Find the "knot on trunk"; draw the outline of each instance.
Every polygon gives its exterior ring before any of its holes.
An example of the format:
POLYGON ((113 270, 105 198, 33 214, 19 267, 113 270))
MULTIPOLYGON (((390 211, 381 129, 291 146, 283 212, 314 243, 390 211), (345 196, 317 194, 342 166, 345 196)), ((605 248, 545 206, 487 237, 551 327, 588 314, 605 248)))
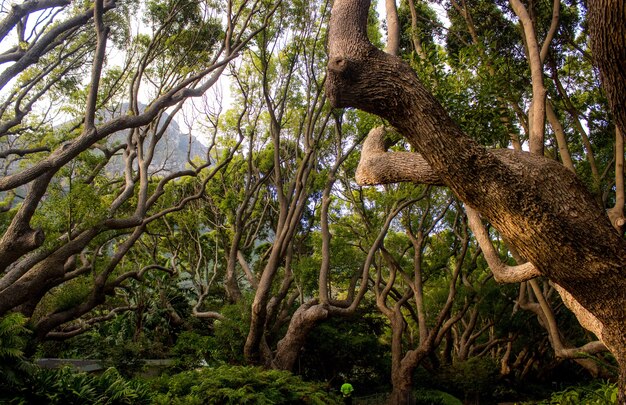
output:
POLYGON ((607 210, 607 214, 611 223, 620 235, 623 235, 626 230, 626 219, 623 214, 623 212, 620 208, 622 207, 616 207, 615 209, 607 210))
POLYGON ((349 63, 348 59, 341 57, 337 57, 330 59, 328 63, 328 70, 329 70, 335 73, 341 74, 347 70, 349 65, 349 63))

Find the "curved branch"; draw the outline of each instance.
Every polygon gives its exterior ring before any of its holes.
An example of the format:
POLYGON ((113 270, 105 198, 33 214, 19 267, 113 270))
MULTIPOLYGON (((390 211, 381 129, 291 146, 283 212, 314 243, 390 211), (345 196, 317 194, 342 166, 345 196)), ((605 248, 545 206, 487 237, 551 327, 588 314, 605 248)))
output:
POLYGON ((539 270, 530 262, 515 266, 509 266, 503 263, 493 245, 485 228, 482 223, 479 212, 467 205, 465 207, 469 225, 473 233, 483 252, 483 255, 489 266, 494 276, 494 279, 499 283, 516 283, 526 281, 541 276, 539 270))
POLYGON ((543 63, 545 61, 552 41, 558 30, 559 25, 560 13, 560 0, 553 0, 553 11, 552 16, 551 25, 542 45, 540 53, 540 59, 543 63))
POLYGON ((443 182, 438 174, 434 172, 430 166, 420 154, 409 152, 387 152, 386 141, 386 130, 383 126, 374 128, 370 131, 362 147, 361 156, 355 176, 358 185, 375 185, 402 182, 411 182, 423 184, 443 185, 443 182))
POLYGON ((81 334, 85 332, 95 325, 102 322, 115 318, 119 312, 133 311, 138 308, 134 306, 126 306, 124 307, 118 307, 111 310, 108 314, 101 316, 92 318, 88 320, 80 322, 79 324, 64 330, 58 331, 53 331, 46 334, 45 338, 48 340, 64 340, 81 334))
POLYGON ((38 148, 24 149, 9 149, 4 151, 0 151, 0 159, 8 157, 10 155, 19 155, 17 156, 23 157, 28 154, 36 153, 41 152, 49 152, 51 148, 47 147, 36 147, 38 148))
POLYGON ((70 4, 70 0, 34 0, 30 1, 27 1, 21 4, 11 4, 11 10, 1 22, 0 20, 0 40, 5 38, 8 33, 19 23, 21 19, 31 13, 49 8, 60 7, 66 6, 70 4))

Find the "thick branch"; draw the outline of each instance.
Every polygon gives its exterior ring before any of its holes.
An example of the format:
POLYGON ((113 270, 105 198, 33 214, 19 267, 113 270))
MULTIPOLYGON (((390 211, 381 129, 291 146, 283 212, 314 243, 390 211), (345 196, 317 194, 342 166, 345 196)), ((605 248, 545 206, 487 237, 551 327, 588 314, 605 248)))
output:
POLYGON ((590 30, 590 44, 595 63, 599 69, 603 88, 606 94, 617 125, 622 133, 626 134, 626 70, 623 63, 626 59, 626 17, 626 7, 623 1, 611 0, 589 0, 588 5, 588 18, 590 30))
POLYGON ((24 2, 21 4, 12 4, 11 9, 4 19, 0 23, 0 40, 5 38, 8 33, 18 24, 21 19, 31 13, 49 8, 62 7, 70 4, 70 0, 33 0, 24 2))
POLYGON ((48 152, 50 151, 49 147, 36 147, 38 148, 24 149, 9 149, 4 151, 0 151, 0 159, 8 157, 10 155, 17 155, 21 157, 25 156, 25 155, 34 153, 43 152, 48 152))
POLYGON ((387 149, 385 145, 386 133, 385 128, 381 126, 371 130, 363 145, 359 164, 355 176, 356 180, 359 185, 370 185, 387 184, 401 182, 412 182, 422 184, 442 185, 443 183, 440 177, 431 168, 422 156, 416 153, 406 152, 386 152, 387 149))

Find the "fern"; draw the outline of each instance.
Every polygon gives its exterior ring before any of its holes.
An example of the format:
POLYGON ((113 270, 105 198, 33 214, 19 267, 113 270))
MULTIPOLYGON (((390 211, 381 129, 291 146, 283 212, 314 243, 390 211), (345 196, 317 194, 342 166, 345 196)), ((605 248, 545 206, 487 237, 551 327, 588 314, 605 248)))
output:
POLYGON ((27 320, 22 314, 16 313, 12 313, 0 318, 0 387, 4 386, 5 388, 15 386, 34 369, 33 364, 27 361, 24 355, 24 349, 28 341, 28 337, 30 330, 25 327, 27 320))

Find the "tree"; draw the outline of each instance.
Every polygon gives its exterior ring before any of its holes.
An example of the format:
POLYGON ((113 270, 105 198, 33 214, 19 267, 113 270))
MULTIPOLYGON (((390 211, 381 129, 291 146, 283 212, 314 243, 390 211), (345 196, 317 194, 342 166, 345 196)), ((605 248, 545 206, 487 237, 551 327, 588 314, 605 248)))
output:
MULTIPOLYGON (((394 255, 388 247, 381 247, 382 255, 389 268, 386 278, 379 265, 373 287, 378 308, 389 320, 392 333, 391 351, 392 363, 391 378, 393 387, 389 403, 404 404, 411 395, 414 371, 426 359, 431 356, 455 323, 461 319, 467 310, 471 299, 453 309, 460 287, 461 271, 467 272, 467 262, 475 261, 480 251, 475 251, 471 259, 467 261, 469 250, 469 233, 466 224, 457 211, 450 224, 444 224, 442 219, 447 213, 452 201, 442 203, 431 201, 437 199, 436 194, 427 189, 419 198, 427 201, 411 205, 404 210, 403 226, 413 252, 412 265, 407 270, 402 264, 403 251, 398 255, 394 255), (436 302, 427 302, 425 284, 433 279, 442 286, 444 297, 436 302), (403 342, 405 331, 410 323, 415 323, 418 339, 410 339, 408 344, 403 342), (437 239, 444 240, 441 244, 437 244, 437 239), (437 226, 437 236, 433 235, 437 226), (403 350, 403 346, 408 346, 408 350, 403 350), (436 315, 428 317, 429 312, 436 315)), ((437 296, 438 285, 433 282, 430 286, 429 296, 437 296)))
MULTIPOLYGON (((439 177, 467 206, 479 211, 530 264, 507 269, 507 273, 515 272, 518 282, 541 273, 558 286, 565 301, 585 327, 593 331, 611 351, 620 365, 620 403, 626 403, 626 312, 626 279, 624 275, 626 259, 626 244, 592 196, 571 172, 561 165, 544 157, 510 150, 487 150, 465 135, 407 65, 395 57, 379 51, 367 40, 366 25, 369 1, 340 0, 334 3, 329 32, 329 61, 326 88, 329 99, 335 107, 356 107, 384 117, 405 137, 420 155, 421 162, 428 168, 416 174, 422 177, 426 174, 439 177)), ((388 169, 378 164, 377 171, 384 173, 388 169)), ((389 166, 394 166, 394 160, 388 158, 389 166)))
POLYGON ((54 309, 35 320, 36 336, 41 339, 58 326, 84 315, 102 303, 130 278, 140 279, 145 272, 157 269, 172 271, 172 266, 165 257, 158 257, 155 263, 121 271, 124 258, 153 222, 203 196, 205 183, 229 162, 238 144, 231 145, 223 154, 216 153, 215 138, 202 162, 189 162, 189 168, 166 172, 152 166, 156 148, 168 127, 187 99, 203 96, 216 82, 220 75, 268 22, 277 6, 248 1, 223 3, 178 1, 149 2, 142 24, 148 33, 131 34, 132 17, 138 15, 132 4, 98 0, 93 4, 79 5, 64 1, 32 1, 10 7, 0 23, 0 37, 4 43, 13 42, 0 61, 9 65, 0 74, 0 86, 3 90, 0 112, 0 143, 3 174, 0 184, 4 199, 0 243, 0 314, 16 309, 30 317, 47 293, 73 280, 88 284, 87 292, 76 306, 54 309), (165 204, 163 198, 171 184, 182 178, 201 178, 196 184, 165 204), (120 177, 113 167, 113 158, 122 159, 123 173, 120 177), (124 133, 123 141, 112 141, 112 134, 124 133), (114 56, 116 51, 124 55, 120 67, 114 56), (139 102, 144 96, 150 100, 146 107, 139 102))

